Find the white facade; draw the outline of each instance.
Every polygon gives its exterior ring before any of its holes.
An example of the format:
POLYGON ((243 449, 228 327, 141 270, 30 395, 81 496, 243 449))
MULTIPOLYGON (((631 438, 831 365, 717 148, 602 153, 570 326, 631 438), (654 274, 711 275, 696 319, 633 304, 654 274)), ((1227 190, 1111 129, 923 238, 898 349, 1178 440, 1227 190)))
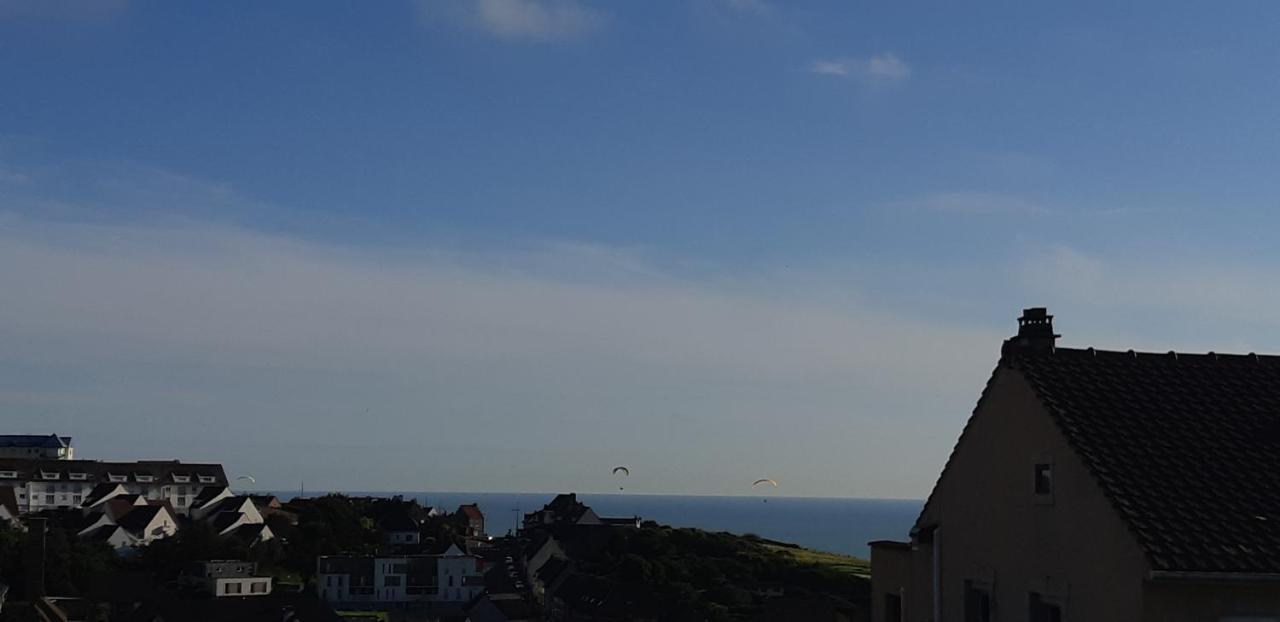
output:
POLYGON ((152 501, 168 501, 179 514, 186 514, 196 496, 207 486, 227 485, 221 465, 188 465, 172 462, 105 463, 93 461, 65 460, 0 460, 0 486, 12 486, 20 514, 50 509, 80 508, 99 484, 120 484, 126 494, 139 494, 152 501))
POLYGON ((208 579, 208 591, 216 597, 266 596, 272 592, 272 577, 216 577, 208 579))
POLYGON ((331 603, 354 603, 453 602, 463 603, 471 601, 483 592, 480 557, 465 554, 455 546, 442 555, 424 555, 365 558, 344 558, 336 556, 342 563, 334 572, 326 572, 328 558, 318 559, 317 594, 321 599, 331 603), (427 582, 420 578, 427 575, 421 570, 424 563, 434 564, 434 574, 427 582))

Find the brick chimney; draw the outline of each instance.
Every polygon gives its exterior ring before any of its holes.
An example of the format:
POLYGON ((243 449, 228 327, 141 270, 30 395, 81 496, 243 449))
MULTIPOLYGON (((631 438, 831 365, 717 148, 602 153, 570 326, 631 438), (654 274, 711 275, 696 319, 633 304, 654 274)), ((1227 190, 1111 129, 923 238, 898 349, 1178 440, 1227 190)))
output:
POLYGON ((1004 341, 1002 348, 1002 355, 1017 353, 1052 352, 1055 346, 1056 339, 1061 336, 1054 333, 1052 322, 1053 316, 1047 313, 1047 309, 1043 307, 1025 308, 1018 320, 1019 324, 1018 334, 1004 341))

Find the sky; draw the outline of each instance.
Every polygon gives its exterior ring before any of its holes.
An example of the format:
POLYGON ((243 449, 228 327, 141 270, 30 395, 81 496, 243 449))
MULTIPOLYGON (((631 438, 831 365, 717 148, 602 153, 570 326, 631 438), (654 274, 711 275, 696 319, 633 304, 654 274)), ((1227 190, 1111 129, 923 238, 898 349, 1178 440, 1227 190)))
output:
POLYGON ((0 425, 6 432, 71 434, 81 458, 213 460, 269 489, 597 492, 749 494, 756 478, 777 479, 776 495, 923 498, 931 488, 1024 306, 1049 306, 1064 346, 1165 351, 1280 352, 1277 228, 1280 224, 1280 6, 1273 3, 1045 3, 504 0, 195 3, 124 0, 0 0, 0 425), (610 473, 619 463, 632 469, 624 483, 610 473))

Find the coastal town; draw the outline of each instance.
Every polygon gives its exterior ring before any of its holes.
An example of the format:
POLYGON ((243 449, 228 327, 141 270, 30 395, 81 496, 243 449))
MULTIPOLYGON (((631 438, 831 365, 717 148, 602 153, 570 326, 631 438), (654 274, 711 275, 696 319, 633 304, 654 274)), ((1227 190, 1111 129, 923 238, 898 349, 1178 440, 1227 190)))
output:
POLYGON ((412 498, 330 495, 279 500, 275 495, 237 492, 220 464, 167 461, 105 462, 76 456, 72 437, 49 435, 0 435, 0 620, 170 622, 208 620, 278 621, 375 620, 427 621, 737 619, 782 620, 800 612, 830 620, 862 619, 869 610, 867 572, 836 571, 800 560, 797 547, 760 539, 665 527, 636 516, 602 517, 571 493, 557 494, 540 509, 524 514, 515 532, 493 535, 476 503, 452 508, 425 507, 412 498))
POLYGON ((901 526, 908 539, 871 541, 871 564, 846 557, 834 564, 812 551, 754 536, 670 528, 637 516, 601 516, 572 493, 557 494, 505 534, 495 534, 477 503, 437 509, 406 498, 330 494, 281 500, 274 495, 236 493, 222 465, 173 461, 103 462, 76 457, 72 438, 55 435, 0 435, 0 621, 356 620, 373 621, 638 620, 993 621, 999 602, 1027 602, 1029 621, 1094 620, 1275 620, 1280 613, 1280 512, 1274 493, 1275 404, 1280 404, 1280 360, 1272 356, 1122 352, 1058 347, 1052 316, 1043 308, 1027 308, 1018 319, 1018 332, 1003 342, 998 366, 915 524, 901 526), (1209 462, 1207 446, 1230 452, 1233 457, 1209 462))

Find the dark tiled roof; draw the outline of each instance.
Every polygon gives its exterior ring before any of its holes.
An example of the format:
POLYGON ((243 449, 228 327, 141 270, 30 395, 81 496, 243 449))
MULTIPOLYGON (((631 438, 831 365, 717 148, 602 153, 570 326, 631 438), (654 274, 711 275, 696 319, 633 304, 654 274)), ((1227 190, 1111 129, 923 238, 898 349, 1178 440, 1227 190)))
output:
POLYGON ((0 435, 0 447, 7 447, 51 448, 53 449, 67 447, 71 445, 71 437, 61 437, 52 434, 50 435, 0 435))
POLYGON ((136 473, 154 476, 154 483, 169 483, 171 472, 175 471, 213 478, 213 482, 203 482, 193 479, 192 484, 208 486, 216 484, 226 485, 226 476, 221 464, 190 464, 171 461, 106 462, 90 460, 63 460, 45 459, 35 460, 16 458, 0 458, 0 471, 17 471, 17 480, 42 480, 42 473, 58 473, 58 481, 87 481, 93 483, 109 482, 107 475, 127 476, 132 483, 136 473), (71 480, 70 473, 85 474, 85 479, 71 480))
POLYGON ((93 505, 116 490, 121 485, 117 483, 100 483, 95 486, 85 498, 83 504, 86 507, 93 505))
POLYGON ((412 519, 408 512, 402 509, 398 509, 389 513, 384 517, 380 525, 383 530, 390 532, 417 532, 419 529, 417 522, 412 519))
POLYGON ((1280 356, 1112 352, 1059 348, 1052 350, 1007 353, 1001 364, 1021 371, 1135 537, 1155 570, 1246 573, 1280 573, 1280 356))
POLYGON ((118 525, 131 533, 135 535, 143 535, 143 531, 159 512, 164 511, 164 507, 146 505, 148 506, 137 506, 122 517, 116 520, 118 525))

